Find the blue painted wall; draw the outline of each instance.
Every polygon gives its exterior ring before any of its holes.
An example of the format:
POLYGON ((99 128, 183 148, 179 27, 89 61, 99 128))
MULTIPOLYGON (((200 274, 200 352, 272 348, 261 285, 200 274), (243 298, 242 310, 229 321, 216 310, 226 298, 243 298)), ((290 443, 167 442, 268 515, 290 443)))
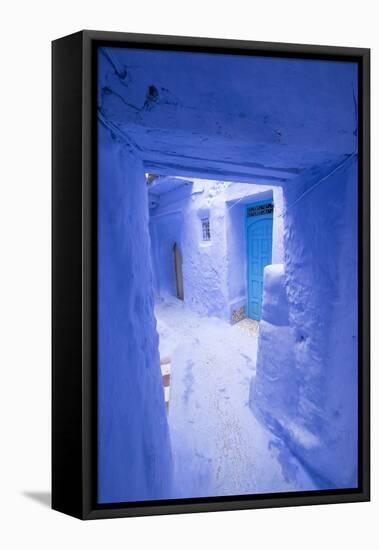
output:
POLYGON ((275 266, 266 269, 266 276, 257 365, 257 378, 252 382, 250 405, 271 428, 301 460, 324 488, 345 487, 357 487, 357 437, 358 313, 357 190, 357 158, 353 156, 328 176, 314 174, 287 191, 285 198, 285 269, 275 266))
POLYGON ((165 408, 158 350, 158 338, 153 310, 152 274, 148 228, 148 212, 144 173, 140 161, 125 146, 112 137, 109 131, 100 126, 99 148, 98 251, 98 312, 99 316, 98 373, 98 465, 99 503, 169 498, 171 491, 171 454, 165 408))
MULTIPOLYGON (((251 405, 264 421, 326 486, 346 487, 356 482, 357 270, 356 229, 357 67, 354 63, 243 57, 120 49, 105 49, 99 57, 99 120, 109 128, 101 132, 99 160, 99 479, 101 501, 165 498, 170 490, 171 461, 159 368, 158 344, 153 311, 152 277, 144 171, 236 181, 250 181, 282 186, 287 209, 283 212, 285 260, 265 283, 256 383, 252 388, 251 405)), ((231 275, 225 272, 225 289, 230 285, 231 275)))
POLYGON ((273 183, 292 179, 302 170, 354 151, 356 144, 356 64, 343 62, 207 54, 201 53, 169 52, 116 48, 105 48, 99 56, 99 107, 102 117, 118 125, 136 147, 144 159, 147 171, 165 174, 191 176, 208 177, 213 179, 273 183))

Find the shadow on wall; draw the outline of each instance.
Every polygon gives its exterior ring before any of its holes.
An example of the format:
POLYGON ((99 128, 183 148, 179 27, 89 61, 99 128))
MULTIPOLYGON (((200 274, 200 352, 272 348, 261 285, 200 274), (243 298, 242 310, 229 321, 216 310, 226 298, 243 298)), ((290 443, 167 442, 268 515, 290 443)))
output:
POLYGON ((181 248, 182 235, 182 213, 178 211, 173 211, 163 215, 151 215, 149 222, 151 246, 151 251, 153 262, 153 269, 154 291, 156 295, 162 295, 177 296, 177 289, 175 273, 175 265, 174 244, 181 248))

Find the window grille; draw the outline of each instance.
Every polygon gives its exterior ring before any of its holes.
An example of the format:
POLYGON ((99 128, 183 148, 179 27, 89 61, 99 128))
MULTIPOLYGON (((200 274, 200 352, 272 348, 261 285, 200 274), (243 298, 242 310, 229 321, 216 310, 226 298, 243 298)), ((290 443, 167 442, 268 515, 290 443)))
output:
POLYGON ((249 217, 254 216, 271 214, 273 211, 274 207, 273 203, 264 203, 266 204, 261 204, 256 206, 248 207, 247 212, 247 216, 249 217))
POLYGON ((210 226, 209 218, 203 218, 202 220, 201 218, 202 228, 202 237, 203 241, 211 241, 210 226))

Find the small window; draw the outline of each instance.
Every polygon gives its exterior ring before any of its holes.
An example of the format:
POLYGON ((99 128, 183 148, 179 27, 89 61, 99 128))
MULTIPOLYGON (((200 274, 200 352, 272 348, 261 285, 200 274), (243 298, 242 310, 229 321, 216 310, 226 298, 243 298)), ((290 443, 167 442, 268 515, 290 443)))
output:
POLYGON ((201 218, 202 228, 202 240, 205 241, 211 241, 210 226, 209 218, 203 218, 202 220, 201 218))

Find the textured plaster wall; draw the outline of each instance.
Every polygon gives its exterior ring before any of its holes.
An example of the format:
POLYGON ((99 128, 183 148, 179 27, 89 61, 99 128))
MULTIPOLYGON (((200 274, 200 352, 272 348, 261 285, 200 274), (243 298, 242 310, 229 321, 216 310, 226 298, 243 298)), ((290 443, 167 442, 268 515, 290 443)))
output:
MULTIPOLYGON (((100 284, 99 305, 104 323, 100 336, 100 396, 100 498, 127 496, 145 498, 165 494, 170 467, 167 427, 164 417, 153 310, 152 277, 148 249, 146 187, 142 172, 238 182, 259 182, 282 188, 285 208, 282 217, 278 208, 274 216, 273 266, 266 268, 256 381, 251 390, 251 406, 324 486, 347 486, 356 482, 356 341, 357 289, 356 220, 356 165, 353 157, 357 144, 357 63, 215 55, 102 47, 99 54, 98 119, 123 141, 124 153, 119 143, 102 141, 100 160, 100 284), (143 161, 143 167, 127 151, 133 149, 143 161), (283 248, 277 237, 284 233, 283 248), (345 162, 335 173, 332 169, 345 162)), ((201 314, 227 317, 228 306, 243 293, 242 266, 242 242, 235 238, 236 254, 231 259, 227 224, 235 228, 237 216, 228 218, 226 202, 216 187, 194 195, 175 190, 175 209, 184 213, 185 223, 179 233, 180 217, 172 215, 168 222, 150 226, 153 244, 157 240, 170 241, 177 226, 183 251, 184 295, 190 306, 201 314), (209 211, 213 242, 201 244, 201 217, 209 211)), ((160 254, 153 255, 156 288, 172 291, 173 271, 160 273, 160 254)), ((153 212, 169 207, 167 192, 153 212)), ((276 205, 282 200, 272 188, 276 205)))
POLYGON ((227 246, 224 219, 225 205, 222 197, 226 185, 222 182, 210 182, 209 184, 205 183, 204 192, 194 195, 186 225, 184 245, 184 252, 183 273, 185 285, 185 291, 188 297, 187 302, 194 310, 203 315, 212 316, 228 319, 228 313, 227 309, 228 299, 227 274, 227 246), (211 241, 202 241, 201 219, 209 217, 211 237, 211 241))
MULTIPOLYGON (((192 181, 190 187, 183 186, 178 189, 161 195, 159 199, 159 206, 150 210, 150 230, 156 277, 159 282, 157 289, 161 295, 175 295, 175 275, 172 249, 174 242, 178 243, 182 252, 183 262, 184 298, 186 303, 195 311, 203 315, 227 318, 228 291, 227 287, 226 238, 224 219, 225 205, 221 198, 226 184, 219 182, 203 180, 192 181), (211 241, 203 241, 201 219, 208 217, 210 221, 211 241)), ((176 180, 172 177, 172 185, 175 190, 176 180)))
POLYGON ((315 173, 285 192, 285 268, 279 264, 265 269, 263 314, 260 330, 256 380, 252 383, 250 402, 252 407, 301 460, 325 487, 349 487, 357 485, 357 223, 357 199, 356 195, 357 164, 355 155, 329 176, 315 173))
POLYGON ((354 103, 356 96, 356 66, 352 63, 318 60, 293 59, 183 52, 142 50, 123 48, 101 48, 99 55, 99 109, 102 117, 117 125, 140 150, 148 172, 234 181, 242 181, 281 184, 298 176, 302 170, 354 151, 356 138, 351 130, 355 123, 354 103))
POLYGON ((98 332, 99 336, 98 355, 98 408, 99 414, 98 463, 99 502, 110 502, 168 498, 171 490, 171 459, 169 437, 165 409, 158 351, 158 338, 153 310, 152 273, 148 227, 148 209, 143 168, 133 153, 123 144, 117 142, 108 130, 99 125, 99 143, 102 151, 99 158, 98 261, 98 309, 99 317, 98 332))

